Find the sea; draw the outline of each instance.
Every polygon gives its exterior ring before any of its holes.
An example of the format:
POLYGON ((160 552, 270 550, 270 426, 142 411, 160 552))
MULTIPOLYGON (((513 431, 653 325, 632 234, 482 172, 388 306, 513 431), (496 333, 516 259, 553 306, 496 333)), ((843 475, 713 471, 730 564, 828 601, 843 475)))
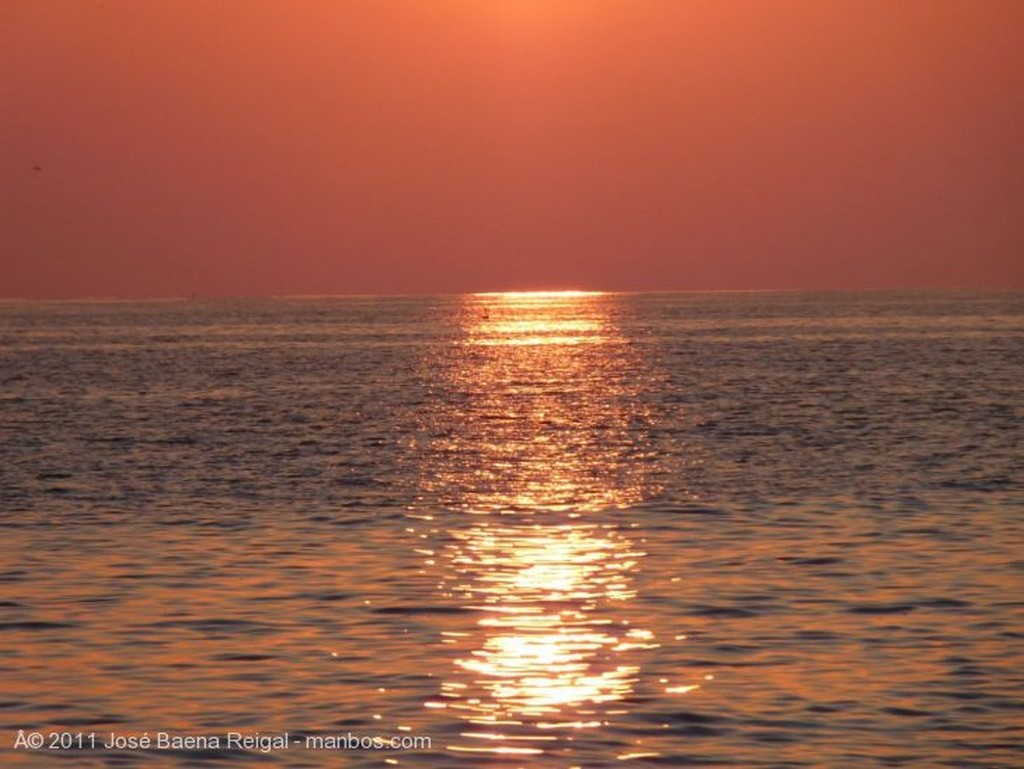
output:
POLYGON ((426 297, 340 297, 0 303, 0 763, 6 766, 537 767, 1024 767, 1024 293, 960 292, 642 294, 538 292, 426 297))

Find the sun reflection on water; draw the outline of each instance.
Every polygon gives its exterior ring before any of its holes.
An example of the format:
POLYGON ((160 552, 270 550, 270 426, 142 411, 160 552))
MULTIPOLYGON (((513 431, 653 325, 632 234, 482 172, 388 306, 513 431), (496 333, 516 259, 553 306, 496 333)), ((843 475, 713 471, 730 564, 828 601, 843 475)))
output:
POLYGON ((518 346, 595 344, 616 340, 608 335, 606 319, 589 311, 602 305, 596 299, 606 296, 598 292, 570 291, 542 291, 538 292, 510 292, 498 294, 479 294, 472 297, 470 306, 479 311, 474 315, 471 310, 467 315, 470 321, 467 328, 466 343, 479 346, 518 346))
MULTIPOLYGON (((457 701, 450 706, 466 712, 468 720, 477 723, 532 723, 541 728, 595 726, 600 724, 598 705, 617 701, 629 694, 639 667, 616 660, 619 653, 647 641, 651 634, 617 626, 611 619, 601 616, 600 606, 615 601, 626 601, 636 595, 627 577, 641 555, 612 526, 538 525, 520 526, 476 526, 459 533, 448 557, 455 570, 470 581, 464 595, 481 614, 478 624, 485 632, 483 646, 456 660, 456 666, 471 674, 490 696, 472 703, 457 701)), ((459 684, 450 681, 443 689, 443 694, 461 701, 459 684)))
POLYGON ((452 512, 438 556, 443 594, 472 612, 473 626, 447 631, 443 640, 452 647, 453 665, 433 706, 456 712, 468 724, 455 751, 528 755, 557 750, 557 743, 573 730, 598 728, 625 711, 640 671, 636 650, 655 647, 654 634, 627 618, 635 593, 632 576, 643 556, 633 531, 613 513, 643 499, 652 490, 644 472, 644 409, 633 393, 629 347, 612 324, 613 297, 586 291, 474 295, 465 299, 457 363, 444 373, 450 406, 434 426, 430 464, 423 480, 424 499, 452 512))

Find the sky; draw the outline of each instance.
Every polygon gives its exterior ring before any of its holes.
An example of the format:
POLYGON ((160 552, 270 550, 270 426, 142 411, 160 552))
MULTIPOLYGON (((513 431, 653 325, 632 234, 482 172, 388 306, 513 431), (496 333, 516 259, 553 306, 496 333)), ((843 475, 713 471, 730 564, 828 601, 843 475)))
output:
POLYGON ((443 293, 534 289, 669 290, 1024 288, 1024 3, 1017 0, 195 0, 0 0, 0 297, 39 298, 443 293))

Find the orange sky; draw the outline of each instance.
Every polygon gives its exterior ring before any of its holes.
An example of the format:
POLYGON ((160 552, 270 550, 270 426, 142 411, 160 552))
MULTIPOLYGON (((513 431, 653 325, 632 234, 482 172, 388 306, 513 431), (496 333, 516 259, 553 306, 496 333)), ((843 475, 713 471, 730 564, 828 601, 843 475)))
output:
POLYGON ((32 297, 404 293, 571 287, 635 290, 785 288, 1024 287, 1024 1, 682 0, 0 0, 0 297, 32 297))

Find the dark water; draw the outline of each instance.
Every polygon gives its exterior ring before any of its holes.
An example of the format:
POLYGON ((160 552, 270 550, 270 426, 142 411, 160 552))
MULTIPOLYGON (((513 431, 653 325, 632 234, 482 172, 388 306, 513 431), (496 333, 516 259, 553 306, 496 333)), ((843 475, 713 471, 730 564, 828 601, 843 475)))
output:
POLYGON ((590 295, 0 305, 0 747, 5 765, 227 765, 468 767, 791 766, 1024 767, 1024 297, 1017 293, 590 295), (22 735, 170 736, 208 739, 198 746, 35 751, 14 743, 22 735), (392 750, 341 749, 329 739, 428 737, 431 745, 392 750), (268 738, 286 732, 288 747, 240 750, 226 744, 228 732, 268 738))

